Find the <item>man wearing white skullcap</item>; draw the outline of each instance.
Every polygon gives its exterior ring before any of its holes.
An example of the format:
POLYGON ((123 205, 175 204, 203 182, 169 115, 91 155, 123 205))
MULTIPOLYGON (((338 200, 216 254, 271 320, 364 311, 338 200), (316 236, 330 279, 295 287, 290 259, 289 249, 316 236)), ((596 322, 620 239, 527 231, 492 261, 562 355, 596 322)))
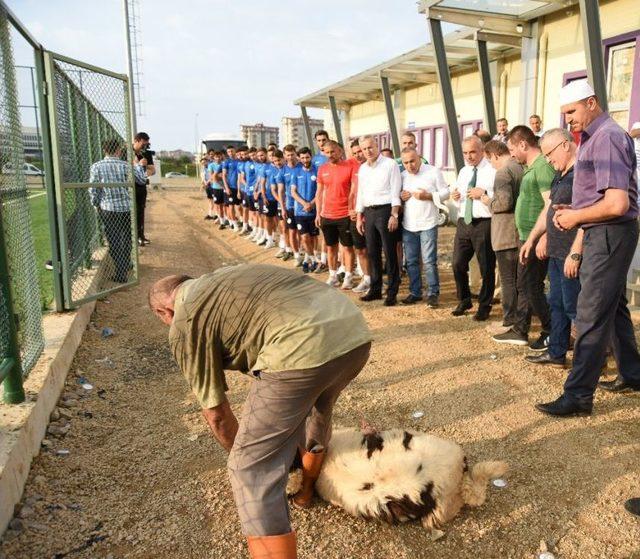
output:
POLYGON ((593 397, 606 357, 607 346, 611 344, 618 369, 618 377, 613 381, 599 383, 600 388, 616 393, 640 391, 640 359, 626 298, 626 279, 638 242, 638 192, 636 172, 636 156, 632 139, 601 107, 592 88, 585 79, 568 84, 560 92, 561 109, 571 130, 581 134, 581 142, 575 169, 571 206, 557 206, 553 224, 563 231, 581 227, 584 231, 582 262, 580 272, 581 292, 579 296, 576 321, 577 337, 574 348, 573 365, 564 386, 564 393, 557 400, 535 406, 543 413, 561 417, 591 414, 593 397))

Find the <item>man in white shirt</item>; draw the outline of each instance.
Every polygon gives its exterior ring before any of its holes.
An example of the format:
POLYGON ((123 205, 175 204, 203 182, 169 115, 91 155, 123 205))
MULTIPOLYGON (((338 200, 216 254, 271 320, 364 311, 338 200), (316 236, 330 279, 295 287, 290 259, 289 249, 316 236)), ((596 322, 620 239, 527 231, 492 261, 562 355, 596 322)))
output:
POLYGON ((384 306, 396 305, 400 279, 399 267, 396 249, 398 241, 398 223, 400 207, 401 176, 397 163, 392 159, 384 157, 380 154, 376 140, 371 136, 363 136, 359 143, 367 161, 360 166, 358 173, 358 190, 356 202, 357 220, 356 225, 359 232, 365 235, 368 255, 371 286, 367 294, 360 298, 363 302, 382 299, 382 250, 384 250, 388 277, 388 287, 384 306))
POLYGON ((449 196, 449 189, 440 170, 435 167, 423 162, 415 148, 409 147, 402 150, 401 158, 403 167, 401 199, 404 203, 403 224, 403 241, 411 292, 401 303, 412 304, 422 299, 422 282, 420 266, 421 255, 428 285, 427 296, 427 307, 432 308, 437 307, 440 290, 437 264, 438 208, 434 202, 446 200, 449 196))
POLYGON ((463 142, 462 147, 466 165, 460 170, 452 196, 458 208, 458 220, 454 243, 453 260, 452 264, 459 304, 452 313, 455 316, 463 316, 467 310, 472 309, 471 294, 469 283, 469 263, 474 254, 477 258, 482 279, 482 284, 479 296, 479 307, 473 318, 479 321, 484 321, 489 317, 495 286, 495 271, 496 259, 491 243, 491 214, 489 208, 481 202, 481 197, 485 194, 492 198, 494 181, 496 171, 484 157, 483 144, 477 136, 468 136, 463 142))

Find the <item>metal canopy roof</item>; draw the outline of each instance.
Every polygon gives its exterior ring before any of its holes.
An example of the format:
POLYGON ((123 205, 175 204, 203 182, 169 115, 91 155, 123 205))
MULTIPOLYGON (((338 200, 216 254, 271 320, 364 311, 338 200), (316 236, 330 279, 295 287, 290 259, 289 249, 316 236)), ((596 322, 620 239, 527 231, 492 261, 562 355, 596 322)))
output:
MULTIPOLYGON (((382 100, 380 76, 388 77, 391 90, 437 82, 435 54, 432 45, 428 43, 413 50, 296 100, 295 104, 310 107, 325 108, 329 105, 328 96, 334 96, 338 107, 345 108, 353 104, 371 100, 382 100)), ((477 53, 474 28, 461 28, 447 35, 445 41, 448 62, 451 73, 459 72, 465 69, 477 66, 477 53)), ((488 40, 489 56, 492 60, 511 55, 519 50, 517 44, 494 43, 488 40)))
POLYGON ((419 5, 419 12, 424 13, 429 17, 452 23, 476 28, 482 30, 518 35, 526 37, 530 36, 530 21, 542 16, 573 6, 579 0, 420 0, 419 5))

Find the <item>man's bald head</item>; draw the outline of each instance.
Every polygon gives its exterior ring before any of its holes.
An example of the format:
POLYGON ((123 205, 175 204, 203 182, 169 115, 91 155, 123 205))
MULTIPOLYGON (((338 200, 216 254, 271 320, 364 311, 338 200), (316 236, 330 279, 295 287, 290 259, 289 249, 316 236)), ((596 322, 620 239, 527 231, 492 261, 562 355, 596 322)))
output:
POLYGON ((161 321, 170 326, 173 319, 176 292, 179 286, 186 281, 193 278, 187 275, 171 275, 163 278, 154 283, 149 290, 148 299, 149 305, 151 309, 161 321))

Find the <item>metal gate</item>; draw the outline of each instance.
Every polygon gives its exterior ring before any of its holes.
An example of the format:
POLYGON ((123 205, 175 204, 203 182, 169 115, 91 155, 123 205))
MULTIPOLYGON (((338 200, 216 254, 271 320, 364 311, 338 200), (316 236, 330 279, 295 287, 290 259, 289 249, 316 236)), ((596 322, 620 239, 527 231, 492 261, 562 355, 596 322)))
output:
POLYGON ((65 308, 73 308, 111 292, 136 283, 138 276, 135 189, 133 177, 128 77, 50 52, 44 51, 45 86, 51 135, 50 139, 55 189, 55 200, 60 242, 59 256, 65 308))

